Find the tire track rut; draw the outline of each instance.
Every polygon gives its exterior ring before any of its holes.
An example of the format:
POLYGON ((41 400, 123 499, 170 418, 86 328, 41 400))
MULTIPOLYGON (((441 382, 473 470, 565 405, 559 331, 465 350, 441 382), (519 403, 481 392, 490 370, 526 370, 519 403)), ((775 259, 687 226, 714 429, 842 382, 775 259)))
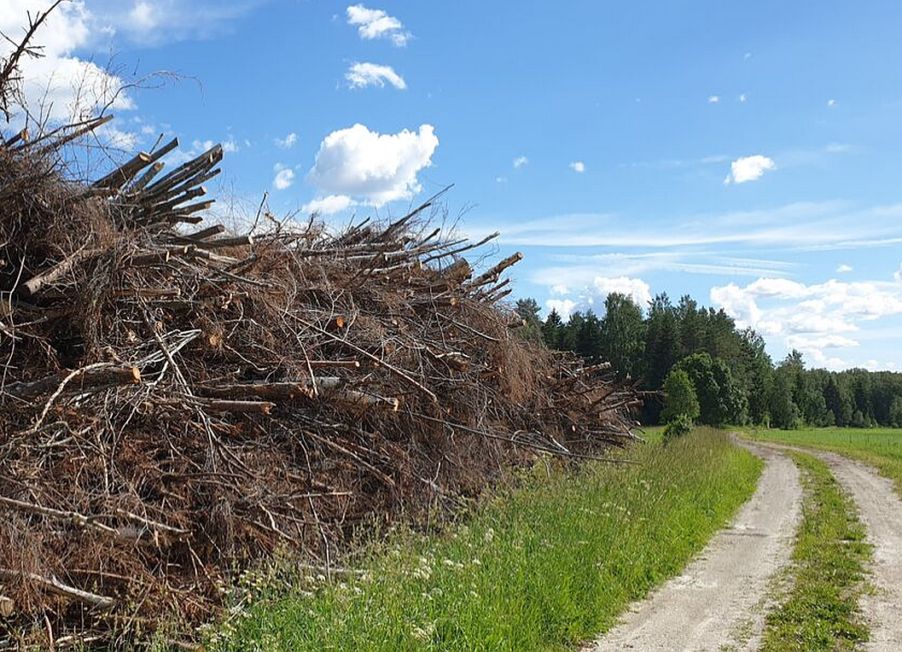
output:
POLYGON ((680 576, 670 580, 644 600, 634 604, 621 622, 596 642, 587 647, 585 651, 630 650, 745 650, 757 648, 763 630, 769 585, 772 578, 789 563, 794 536, 801 516, 802 489, 797 466, 783 453, 773 448, 745 442, 737 442, 765 460, 765 466, 755 493, 741 509, 731 526, 716 534, 698 558, 691 562, 680 576))
POLYGON ((803 452, 816 455, 828 465, 839 483, 853 499, 859 509, 859 516, 866 529, 868 542, 875 547, 871 581, 877 591, 863 595, 860 606, 870 629, 870 639, 863 649, 875 652, 899 652, 902 648, 902 503, 890 480, 879 475, 876 470, 862 463, 835 453, 807 450, 803 452))

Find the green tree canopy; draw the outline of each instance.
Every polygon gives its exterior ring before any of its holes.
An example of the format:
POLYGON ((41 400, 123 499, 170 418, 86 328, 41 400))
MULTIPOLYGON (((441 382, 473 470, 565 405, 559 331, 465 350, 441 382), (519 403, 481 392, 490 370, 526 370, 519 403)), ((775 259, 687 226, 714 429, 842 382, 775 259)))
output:
POLYGON ((641 362, 645 347, 645 326, 641 308, 628 296, 617 293, 612 293, 607 296, 605 303, 605 313, 600 325, 598 355, 601 360, 611 363, 612 367, 619 376, 638 378, 642 375, 641 362))
POLYGON ((696 391, 700 408, 699 420, 706 425, 721 425, 731 421, 742 422, 745 418, 742 399, 734 382, 730 370, 722 360, 713 358, 707 353, 696 353, 681 360, 675 367, 686 372, 696 391))
MULTIPOLYGON (((766 351, 764 340, 750 328, 740 329, 724 311, 701 307, 690 296, 683 296, 675 307, 666 294, 659 294, 650 302, 645 313, 627 296, 615 293, 606 297, 604 315, 600 319, 590 311, 573 313, 565 324, 557 311, 551 311, 539 329, 543 340, 551 348, 573 351, 593 362, 607 361, 621 378, 633 377, 642 389, 660 393, 675 366, 684 370, 695 388, 702 423, 713 424, 750 422, 788 428, 801 424, 867 427, 875 425, 892 426, 902 423, 902 373, 878 372, 856 369, 839 372, 806 368, 802 353, 793 350, 776 368, 766 351)), ((660 423, 663 403, 651 399, 645 403, 640 418, 643 423, 660 423)), ((535 301, 519 301, 516 311, 530 324, 537 325, 539 308, 535 301)))
POLYGON ((687 373, 683 369, 675 368, 668 375, 664 384, 664 408, 661 414, 662 420, 666 422, 672 422, 682 415, 692 422, 699 418, 700 408, 695 388, 687 373))

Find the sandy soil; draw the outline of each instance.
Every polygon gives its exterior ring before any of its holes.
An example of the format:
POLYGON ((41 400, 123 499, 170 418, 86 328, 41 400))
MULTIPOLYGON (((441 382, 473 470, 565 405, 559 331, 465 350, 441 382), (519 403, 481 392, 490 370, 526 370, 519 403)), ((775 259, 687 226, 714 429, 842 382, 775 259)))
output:
POLYGON ((763 628, 771 580, 789 562, 793 540, 800 517, 802 493, 798 469, 786 455, 774 449, 742 442, 745 446, 765 460, 766 464, 755 494, 741 509, 733 524, 716 535, 698 558, 689 564, 683 574, 667 583, 648 598, 634 605, 619 624, 586 650, 670 650, 693 651, 757 649, 763 628))

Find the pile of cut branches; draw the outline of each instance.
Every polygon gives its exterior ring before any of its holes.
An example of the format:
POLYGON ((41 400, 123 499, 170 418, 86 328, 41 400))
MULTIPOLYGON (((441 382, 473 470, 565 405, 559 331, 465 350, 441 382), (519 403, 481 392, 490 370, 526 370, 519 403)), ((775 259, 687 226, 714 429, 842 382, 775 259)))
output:
POLYGON ((202 199, 223 155, 220 145, 166 173, 165 160, 177 140, 137 155, 93 183, 72 180, 60 171, 61 151, 108 121, 103 117, 30 138, 24 130, 0 143, 0 646, 30 632, 52 642, 145 636, 162 617, 197 624, 213 616, 232 573, 285 546, 326 569, 354 529, 370 522, 417 516, 483 490, 509 469, 544 454, 592 458, 631 439, 629 409, 639 402, 631 388, 612 383, 602 366, 590 367, 527 342, 516 333, 522 322, 499 302, 511 291, 501 274, 520 259, 519 253, 479 272, 462 256, 479 246, 429 226, 429 202, 391 223, 360 222, 336 232, 318 219, 288 227, 264 215, 248 234, 234 235, 219 224, 200 224, 212 201, 202 199))

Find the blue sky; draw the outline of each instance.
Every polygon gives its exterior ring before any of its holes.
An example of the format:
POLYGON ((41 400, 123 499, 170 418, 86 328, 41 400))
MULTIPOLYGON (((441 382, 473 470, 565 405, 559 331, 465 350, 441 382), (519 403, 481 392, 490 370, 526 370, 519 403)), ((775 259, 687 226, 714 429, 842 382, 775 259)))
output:
MULTIPOLYGON (((69 3, 45 31, 48 58, 30 66, 31 96, 50 88, 56 113, 70 109, 72 80, 89 74, 101 93, 159 70, 181 76, 150 79, 116 97, 116 120, 107 137, 125 146, 150 147, 159 133, 179 135, 186 154, 210 141, 227 143, 226 174, 215 192, 242 207, 255 206, 265 191, 275 214, 322 209, 338 224, 355 214, 393 215, 453 182, 447 205, 462 231, 474 237, 501 230, 498 254, 522 249, 527 259, 513 271, 516 293, 565 311, 600 305, 608 291, 625 291, 642 301, 662 290, 717 306, 764 334, 775 358, 799 347, 813 366, 902 369, 902 39, 902 2, 756 2, 485 2, 381 1, 359 5, 321 0, 214 2, 210 0, 89 0, 69 3)), ((47 0, 7 0, 0 9, 0 30, 14 35, 25 11, 43 8, 47 0)))

